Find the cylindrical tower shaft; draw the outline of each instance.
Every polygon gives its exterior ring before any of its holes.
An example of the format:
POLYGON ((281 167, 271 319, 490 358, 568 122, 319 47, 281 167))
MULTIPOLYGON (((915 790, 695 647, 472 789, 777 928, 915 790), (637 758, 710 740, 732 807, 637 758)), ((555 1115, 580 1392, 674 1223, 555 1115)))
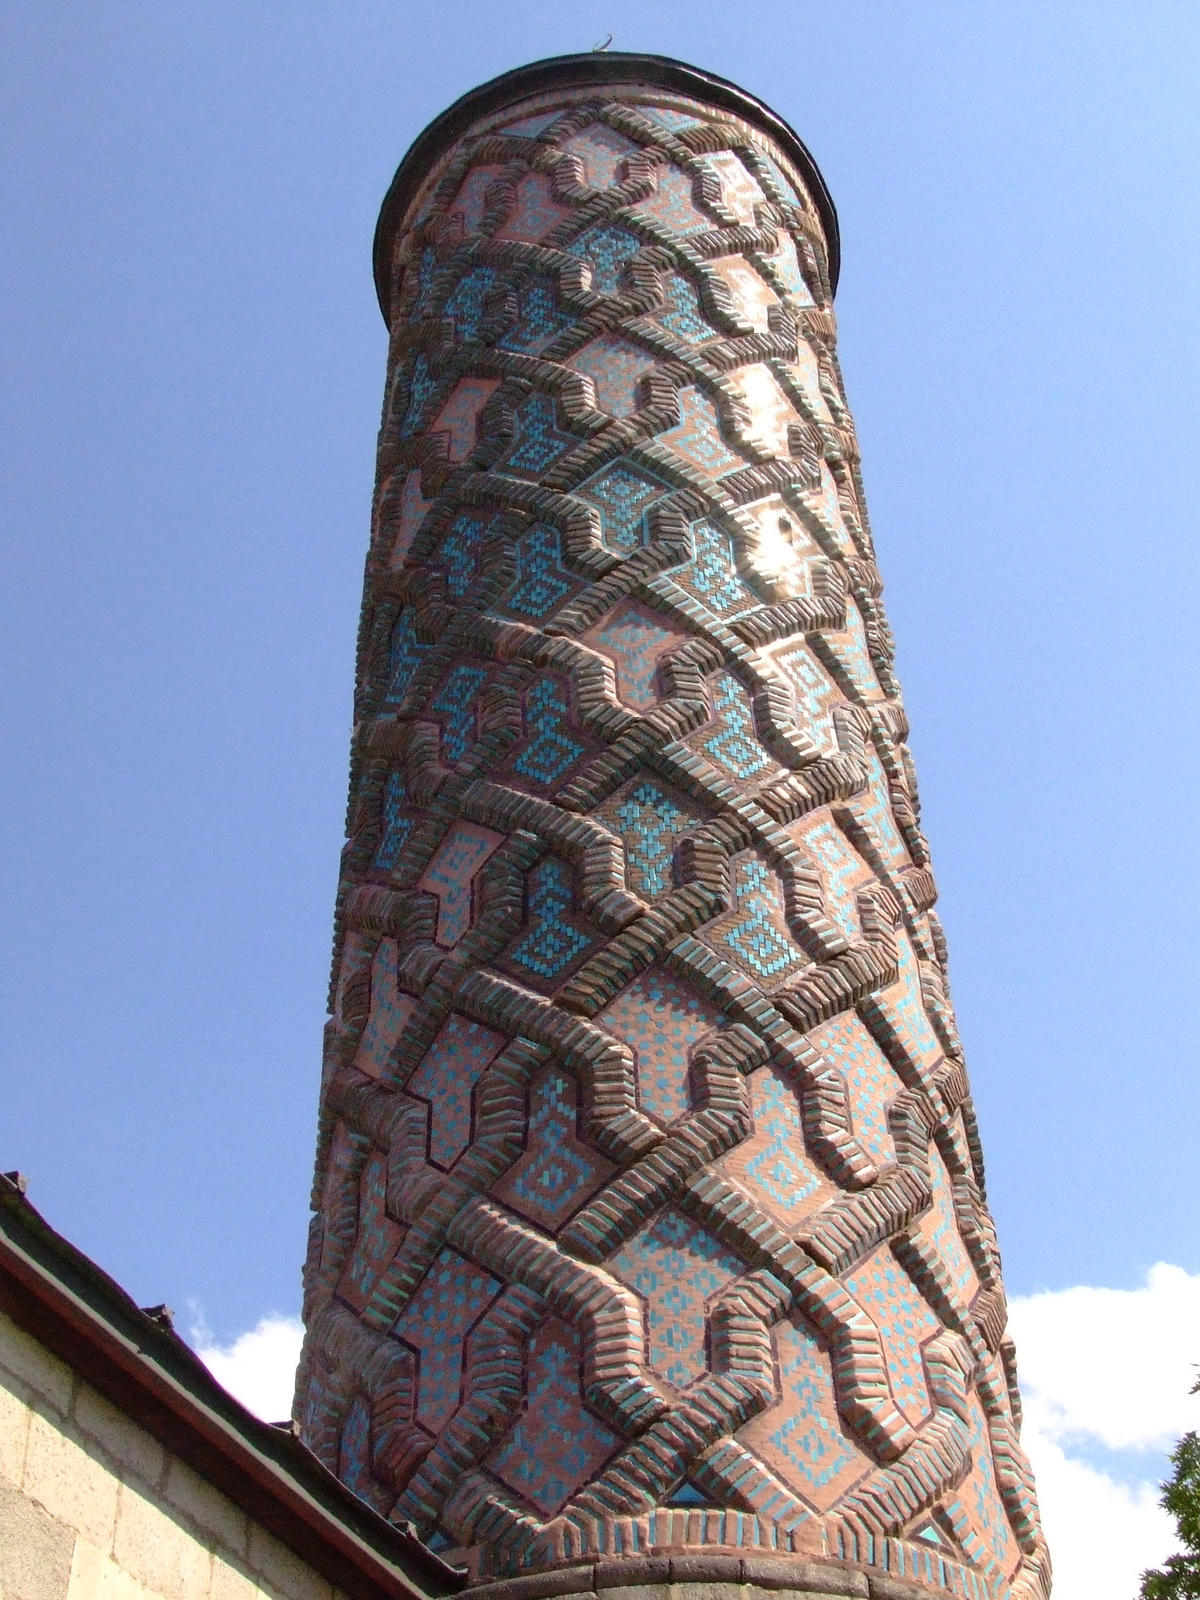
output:
POLYGON ((813 161, 788 126, 734 86, 660 57, 595 55, 540 63, 474 91, 429 129, 403 164, 381 216, 375 268, 391 341, 359 659, 348 839, 343 858, 297 1413, 312 1449, 371 1503, 515 1596, 688 1581, 867 1595, 899 1579, 975 1597, 1046 1593, 1050 1580, 1029 1471, 1017 1442, 1019 1408, 1001 1279, 902 709, 834 341, 837 220, 813 161))

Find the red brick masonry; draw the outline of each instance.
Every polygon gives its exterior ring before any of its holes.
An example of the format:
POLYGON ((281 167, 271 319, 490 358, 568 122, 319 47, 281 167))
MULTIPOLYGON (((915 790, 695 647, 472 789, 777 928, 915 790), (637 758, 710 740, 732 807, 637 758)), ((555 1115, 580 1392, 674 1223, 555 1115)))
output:
POLYGON ((646 1584, 720 1582, 795 1587, 904 1581, 972 1597, 1046 1594, 1050 1575, 1029 1470, 1017 1441, 1020 1412, 1000 1271, 899 689, 835 346, 836 216, 810 156, 774 114, 729 84, 659 58, 603 55, 538 64, 478 90, 431 127, 402 167, 381 219, 375 267, 391 343, 359 656, 348 837, 343 857, 297 1413, 312 1450, 382 1514, 407 1521, 481 1581, 570 1568, 522 1585, 646 1584))

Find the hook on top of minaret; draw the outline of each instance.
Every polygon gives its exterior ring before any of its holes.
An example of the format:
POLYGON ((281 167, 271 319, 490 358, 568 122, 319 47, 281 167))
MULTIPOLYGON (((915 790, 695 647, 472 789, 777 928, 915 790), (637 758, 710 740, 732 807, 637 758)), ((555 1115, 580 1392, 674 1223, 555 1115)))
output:
POLYGON ((613 34, 610 32, 603 41, 595 43, 592 47, 593 53, 606 53, 613 40, 613 34))

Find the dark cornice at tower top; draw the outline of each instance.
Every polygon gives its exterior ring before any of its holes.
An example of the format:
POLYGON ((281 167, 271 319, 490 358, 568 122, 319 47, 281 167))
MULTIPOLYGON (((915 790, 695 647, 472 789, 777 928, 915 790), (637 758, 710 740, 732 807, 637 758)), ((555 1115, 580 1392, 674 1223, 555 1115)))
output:
POLYGON ((387 322, 388 287, 387 282, 392 241, 411 200, 438 157, 479 119, 548 89, 606 84, 636 83, 682 92, 737 116, 772 139, 799 170, 816 205, 826 237, 831 288, 836 292, 840 267, 840 238, 837 212, 823 176, 809 150, 794 129, 763 102, 724 78, 672 58, 638 52, 593 51, 543 59, 504 73, 467 92, 423 129, 404 156, 383 202, 374 237, 374 277, 381 309, 387 322))

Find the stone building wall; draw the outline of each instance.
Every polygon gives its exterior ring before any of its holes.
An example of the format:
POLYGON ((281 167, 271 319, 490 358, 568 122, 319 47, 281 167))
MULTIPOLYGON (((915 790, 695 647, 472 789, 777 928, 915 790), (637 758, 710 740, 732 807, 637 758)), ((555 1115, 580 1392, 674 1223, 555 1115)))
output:
POLYGON ((8 1317, 0 1313, 0 1600, 258 1600, 342 1600, 340 1593, 225 1496, 138 1426, 8 1317))

